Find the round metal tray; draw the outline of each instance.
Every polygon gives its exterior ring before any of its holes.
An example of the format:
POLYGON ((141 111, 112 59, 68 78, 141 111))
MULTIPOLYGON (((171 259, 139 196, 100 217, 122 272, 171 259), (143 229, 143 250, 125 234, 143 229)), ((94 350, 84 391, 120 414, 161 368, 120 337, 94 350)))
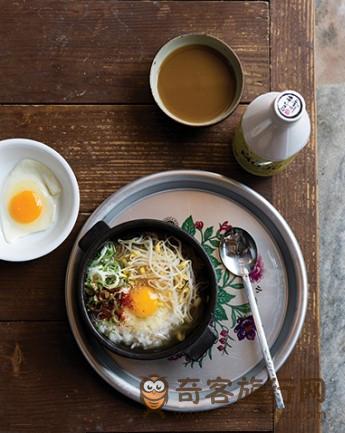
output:
POLYGON ((216 249, 217 239, 228 224, 240 226, 249 231, 257 241, 261 261, 253 277, 258 305, 268 339, 276 369, 281 367, 295 346, 303 324, 307 302, 307 279, 304 261, 298 244, 290 228, 275 208, 259 194, 246 186, 217 174, 201 171, 183 170, 163 172, 142 178, 128 185, 112 195, 99 206, 84 225, 71 252, 66 277, 66 305, 69 322, 76 341, 85 357, 98 374, 118 391, 135 400, 140 401, 140 383, 143 376, 156 375, 165 377, 169 385, 168 400, 163 409, 178 411, 195 411, 208 410, 232 403, 250 394, 268 379, 257 338, 249 339, 241 323, 243 318, 250 320, 250 312, 239 280, 228 274, 219 262, 216 249), (85 329, 78 311, 74 289, 74 283, 79 257, 78 239, 99 220, 104 220, 110 227, 129 219, 146 218, 172 219, 198 238, 211 256, 217 271, 219 290, 215 327, 219 337, 218 341, 199 363, 192 363, 182 358, 144 362, 122 358, 111 353, 98 343, 85 329))

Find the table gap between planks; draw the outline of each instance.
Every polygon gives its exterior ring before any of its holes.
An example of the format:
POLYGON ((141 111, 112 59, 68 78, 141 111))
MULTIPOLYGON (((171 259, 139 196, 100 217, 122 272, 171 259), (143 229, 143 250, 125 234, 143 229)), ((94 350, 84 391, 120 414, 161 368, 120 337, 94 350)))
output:
POLYGON ((282 415, 275 413, 271 391, 267 384, 248 398, 221 410, 195 414, 166 413, 162 416, 144 416, 143 408, 113 390, 101 380, 82 357, 68 327, 64 304, 64 275, 70 249, 80 228, 90 214, 109 194, 138 177, 162 170, 182 168, 211 170, 243 182, 262 194, 278 208, 293 229, 302 247, 308 270, 310 292, 306 322, 295 350, 279 373, 280 380, 293 385, 319 378, 319 318, 315 117, 313 45, 314 41, 314 3, 308 0, 234 1, 108 1, 0 0, 0 105, 0 138, 26 137, 45 142, 61 153, 70 163, 78 178, 81 192, 81 212, 72 235, 56 251, 41 259, 26 263, 0 263, 0 433, 33 433, 191 431, 225 431, 295 433, 318 433, 320 429, 320 406, 316 394, 299 395, 299 387, 295 386, 293 394, 284 388, 287 408, 282 415), (228 42, 239 55, 245 69, 245 89, 240 106, 230 118, 212 128, 193 130, 176 125, 163 116, 153 104, 148 85, 148 72, 152 58, 161 45, 173 36, 188 32, 208 32, 228 42), (285 172, 271 179, 258 179, 243 172, 234 162, 231 150, 233 131, 248 103, 260 93, 287 88, 298 90, 305 96, 314 127, 310 143, 285 172))

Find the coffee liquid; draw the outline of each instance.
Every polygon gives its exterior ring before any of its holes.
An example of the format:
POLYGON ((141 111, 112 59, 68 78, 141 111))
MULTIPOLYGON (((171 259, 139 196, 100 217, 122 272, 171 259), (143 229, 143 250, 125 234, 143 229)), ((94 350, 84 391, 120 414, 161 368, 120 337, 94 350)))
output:
POLYGON ((179 119, 194 123, 208 122, 215 119, 229 108, 235 96, 236 81, 234 73, 226 58, 216 50, 210 47, 202 45, 192 45, 178 48, 167 57, 161 66, 158 78, 158 91, 161 99, 166 108, 179 119))

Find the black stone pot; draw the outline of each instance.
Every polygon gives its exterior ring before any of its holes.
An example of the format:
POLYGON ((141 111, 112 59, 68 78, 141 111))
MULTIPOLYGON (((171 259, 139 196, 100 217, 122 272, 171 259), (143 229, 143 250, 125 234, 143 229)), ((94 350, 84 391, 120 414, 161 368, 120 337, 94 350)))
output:
POLYGON ((86 325, 93 336, 110 351, 122 356, 134 359, 151 360, 170 357, 179 354, 184 354, 193 360, 198 360, 212 345, 215 341, 216 337, 211 327, 216 303, 217 289, 216 276, 212 265, 206 253, 198 241, 183 230, 171 223, 152 219, 141 219, 127 222, 111 228, 103 221, 97 222, 84 236, 78 243, 82 253, 77 283, 78 287, 77 294, 80 311, 86 325), (86 308, 84 290, 84 283, 88 266, 104 243, 108 241, 115 241, 119 239, 127 239, 143 233, 154 233, 163 239, 172 236, 181 241, 185 258, 191 259, 196 281, 202 282, 200 293, 202 300, 203 310, 199 321, 182 342, 175 343, 169 346, 147 350, 137 348, 133 349, 123 344, 116 344, 102 334, 96 329, 86 308))

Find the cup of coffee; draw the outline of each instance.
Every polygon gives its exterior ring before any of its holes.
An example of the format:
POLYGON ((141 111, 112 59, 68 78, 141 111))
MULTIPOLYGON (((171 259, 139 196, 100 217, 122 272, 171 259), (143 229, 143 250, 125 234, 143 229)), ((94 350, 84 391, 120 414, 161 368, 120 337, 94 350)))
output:
POLYGON ((227 44, 219 39, 207 34, 185 34, 177 37, 167 42, 157 53, 152 63, 150 73, 150 85, 153 97, 162 111, 175 121, 190 126, 208 126, 220 122, 230 115, 237 108, 242 95, 244 83, 244 76, 241 64, 236 54, 227 44))

